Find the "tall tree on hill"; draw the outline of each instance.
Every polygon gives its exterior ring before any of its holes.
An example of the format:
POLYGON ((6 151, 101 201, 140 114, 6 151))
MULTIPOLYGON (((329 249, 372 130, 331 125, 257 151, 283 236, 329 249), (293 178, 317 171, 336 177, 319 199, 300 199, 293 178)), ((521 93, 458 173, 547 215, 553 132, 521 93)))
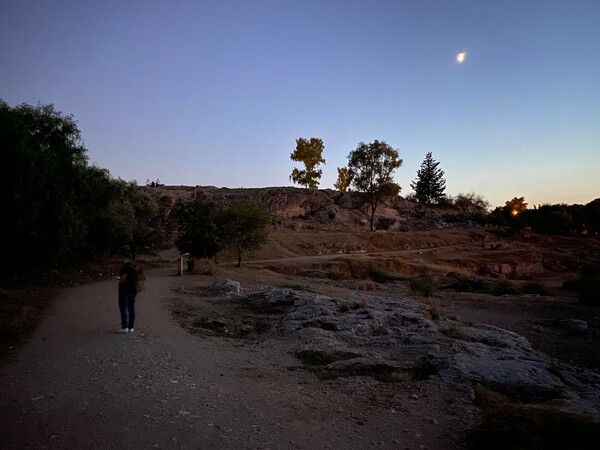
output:
POLYGON ((346 192, 350 186, 352 182, 353 176, 352 172, 346 167, 337 168, 338 178, 333 187, 341 192, 346 192))
POLYGON ((289 179, 298 184, 305 186, 312 190, 318 188, 319 182, 322 175, 322 170, 315 167, 326 162, 322 155, 324 147, 322 140, 314 137, 309 140, 302 138, 296 139, 296 149, 290 156, 293 161, 302 162, 305 167, 304 171, 294 167, 289 179))
POLYGON ((431 152, 428 152, 417 173, 417 178, 411 184, 411 188, 414 189, 417 200, 421 203, 429 205, 433 203, 437 203, 444 197, 445 187, 444 171, 439 168, 439 162, 434 160, 431 152))
POLYGON ((352 185, 358 192, 362 192, 370 208, 370 230, 374 231, 374 220, 377 207, 383 203, 385 199, 397 195, 400 191, 401 187, 393 181, 394 171, 402 165, 403 160, 399 158, 399 152, 383 141, 376 140, 368 144, 361 142, 355 150, 351 151, 348 157, 348 170, 353 174, 352 185))

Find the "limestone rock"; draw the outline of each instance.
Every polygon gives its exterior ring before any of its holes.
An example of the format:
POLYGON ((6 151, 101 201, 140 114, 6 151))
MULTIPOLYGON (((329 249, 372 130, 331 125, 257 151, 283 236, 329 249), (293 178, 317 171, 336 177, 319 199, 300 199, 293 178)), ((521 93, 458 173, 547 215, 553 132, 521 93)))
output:
POLYGON ((239 296, 241 293, 241 286, 239 282, 227 279, 226 279, 215 282, 212 286, 213 292, 219 295, 224 295, 228 297, 235 296, 239 296))

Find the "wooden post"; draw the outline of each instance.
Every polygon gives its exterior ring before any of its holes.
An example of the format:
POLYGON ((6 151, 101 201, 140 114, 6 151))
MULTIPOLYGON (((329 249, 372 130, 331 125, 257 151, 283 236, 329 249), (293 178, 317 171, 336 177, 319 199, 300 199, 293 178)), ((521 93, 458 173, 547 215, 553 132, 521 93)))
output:
POLYGON ((181 255, 178 261, 178 276, 182 276, 183 274, 183 270, 184 264, 183 259, 184 261, 184 255, 181 255))

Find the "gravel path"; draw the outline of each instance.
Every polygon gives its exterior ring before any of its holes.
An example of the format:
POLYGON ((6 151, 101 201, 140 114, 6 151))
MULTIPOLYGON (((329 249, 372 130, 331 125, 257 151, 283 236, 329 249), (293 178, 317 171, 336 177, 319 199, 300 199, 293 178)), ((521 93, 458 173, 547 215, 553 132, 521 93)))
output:
POLYGON ((287 370, 298 362, 284 351, 270 343, 250 345, 235 341, 202 339, 187 333, 171 319, 167 308, 171 285, 177 281, 167 269, 151 272, 146 283, 146 291, 138 297, 136 333, 117 334, 119 320, 116 302, 116 282, 103 282, 65 290, 52 313, 41 325, 15 359, 0 370, 0 446, 4 449, 49 448, 179 448, 183 449, 238 448, 242 449, 319 448, 457 448, 456 441, 447 440, 454 425, 443 418, 426 420, 425 414, 435 414, 444 398, 418 399, 427 395, 405 392, 409 406, 368 408, 352 389, 345 391, 333 382, 319 381, 302 370, 287 370))

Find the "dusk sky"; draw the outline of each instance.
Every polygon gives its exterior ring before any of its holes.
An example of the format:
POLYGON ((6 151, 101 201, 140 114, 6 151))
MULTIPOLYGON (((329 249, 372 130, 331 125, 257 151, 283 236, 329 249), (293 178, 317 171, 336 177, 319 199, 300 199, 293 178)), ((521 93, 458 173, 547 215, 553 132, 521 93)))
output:
POLYGON ((76 117, 92 163, 110 170, 112 176, 143 183, 159 178, 164 184, 233 187, 292 186, 288 178, 294 166, 303 168, 289 159, 297 137, 320 137, 325 144, 322 188, 331 188, 337 177, 336 168, 347 164, 347 155, 362 141, 384 140, 399 151, 404 163, 395 176, 404 196, 411 192, 410 184, 428 150, 446 173, 448 195, 476 191, 495 207, 514 197, 524 196, 528 203, 586 203, 600 196, 600 0, 596 0, 344 1, 241 1, 104 1, 0 0, 0 97, 10 105, 53 103, 58 110, 76 117), (467 57, 459 64, 457 55, 464 51, 467 57))

